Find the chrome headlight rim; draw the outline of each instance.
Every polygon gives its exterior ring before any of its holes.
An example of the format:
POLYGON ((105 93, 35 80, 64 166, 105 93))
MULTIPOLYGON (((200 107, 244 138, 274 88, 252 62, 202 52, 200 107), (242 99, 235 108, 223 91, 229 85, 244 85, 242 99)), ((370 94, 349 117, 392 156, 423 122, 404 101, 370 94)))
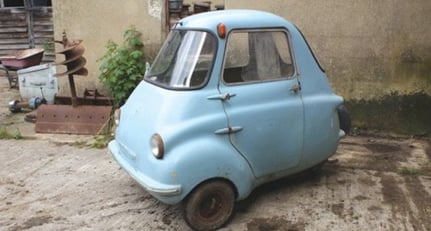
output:
POLYGON ((156 159, 162 159, 164 155, 164 145, 162 137, 157 133, 156 133, 154 134, 153 134, 150 140, 151 151, 153 155, 156 159))

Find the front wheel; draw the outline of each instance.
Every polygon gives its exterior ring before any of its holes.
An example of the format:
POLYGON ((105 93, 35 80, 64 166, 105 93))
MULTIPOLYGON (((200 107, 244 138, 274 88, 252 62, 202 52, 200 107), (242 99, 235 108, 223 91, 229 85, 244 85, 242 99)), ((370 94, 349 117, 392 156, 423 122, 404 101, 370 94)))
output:
POLYGON ((233 213, 235 202, 235 194, 232 187, 229 183, 222 181, 210 181, 199 186, 195 189, 192 192, 185 201, 184 212, 185 219, 189 226, 196 230, 214 230, 221 227, 229 220, 233 213))

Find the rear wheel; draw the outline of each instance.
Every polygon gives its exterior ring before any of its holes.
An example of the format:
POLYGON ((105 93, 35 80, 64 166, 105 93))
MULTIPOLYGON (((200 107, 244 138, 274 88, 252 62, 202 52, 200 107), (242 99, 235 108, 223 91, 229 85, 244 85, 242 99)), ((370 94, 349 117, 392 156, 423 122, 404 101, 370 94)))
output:
POLYGON ((189 195, 185 202, 184 210, 185 214, 184 214, 186 222, 195 230, 214 230, 224 225, 232 216, 235 202, 235 194, 232 187, 229 183, 222 181, 210 181, 199 186, 189 195))
POLYGON ((344 105, 341 105, 337 107, 338 116, 339 118, 340 128, 347 134, 349 134, 351 127, 351 120, 348 112, 344 105))

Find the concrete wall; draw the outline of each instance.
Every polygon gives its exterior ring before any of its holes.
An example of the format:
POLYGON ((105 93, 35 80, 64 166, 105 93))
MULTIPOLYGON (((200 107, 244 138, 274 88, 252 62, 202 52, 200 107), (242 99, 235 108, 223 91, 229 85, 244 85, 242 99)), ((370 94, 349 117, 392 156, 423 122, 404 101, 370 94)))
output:
POLYGON ((294 23, 301 29, 329 76, 330 81, 336 93, 343 96, 346 100, 346 105, 350 113, 355 131, 364 132, 387 131, 412 135, 431 135, 431 129, 431 13, 431 0, 413 0, 409 1, 401 0, 329 0, 325 1, 313 0, 276 0, 272 1, 226 0, 226 8, 251 8, 269 11, 280 15, 294 23))
MULTIPOLYGON (((302 30, 328 74, 336 92, 348 99, 370 99, 388 94, 395 91, 403 93, 422 92, 431 92, 431 32, 429 28, 431 20, 431 0, 414 0, 410 1, 398 0, 333 0, 329 1, 307 0, 260 1, 252 0, 215 0, 212 5, 224 3, 227 9, 242 8, 251 8, 268 11, 281 15, 295 24, 302 30)), ((84 45, 87 49, 85 55, 88 61, 87 67, 91 73, 86 79, 96 79, 90 83, 97 86, 98 66, 96 60, 103 54, 105 44, 110 39, 121 43, 123 31, 132 25, 143 33, 143 37, 149 59, 153 58, 165 37, 165 0, 131 0, 117 1, 95 0, 77 0, 71 1, 53 0, 53 6, 55 39, 60 39, 63 31, 67 32, 70 38, 79 38, 84 40, 84 45)))
POLYGON ((410 1, 400 0, 334 0, 326 1, 312 0, 254 1, 251 5, 249 0, 226 0, 226 8, 238 8, 251 7, 272 12, 280 15, 297 25, 302 31, 329 75, 336 92, 349 99, 354 98, 368 99, 381 96, 394 91, 411 93, 416 91, 431 92, 431 13, 431 0, 414 0, 410 1))
MULTIPOLYGON (((96 88, 101 89, 98 79, 100 64, 96 61, 105 53, 105 46, 110 39, 119 44, 123 41, 122 37, 125 30, 131 26, 135 26, 137 30, 143 33, 143 41, 145 45, 145 51, 150 60, 158 50, 165 37, 165 33, 163 29, 165 24, 164 7, 165 2, 162 0, 125 0, 117 1, 95 0, 75 0, 71 1, 57 0, 52 1, 54 24, 54 38, 60 41, 64 30, 70 39, 83 39, 83 44, 86 49, 84 56, 87 60, 86 68, 89 70, 89 75, 85 77, 81 76, 76 76, 75 81, 77 85, 77 91, 78 95, 82 94, 85 88, 93 89, 96 88)), ((66 78, 60 78, 61 93, 68 94, 68 86, 66 78)), ((61 46, 57 44, 56 51, 60 50, 61 46)), ((64 57, 57 55, 57 61, 64 57)))

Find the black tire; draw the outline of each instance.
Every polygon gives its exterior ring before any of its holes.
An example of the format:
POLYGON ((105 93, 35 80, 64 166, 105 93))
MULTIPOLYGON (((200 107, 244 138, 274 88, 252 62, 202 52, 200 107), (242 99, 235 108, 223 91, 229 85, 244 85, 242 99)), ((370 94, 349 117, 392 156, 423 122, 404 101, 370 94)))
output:
POLYGON ((223 226, 232 217, 235 204, 235 194, 233 188, 229 183, 222 181, 210 181, 198 186, 187 198, 184 205, 184 217, 189 226, 195 230, 214 230, 223 226))
POLYGON ((337 109, 339 120, 340 128, 347 134, 349 134, 351 127, 351 120, 346 108, 345 107, 344 105, 341 105, 337 107, 337 109))

